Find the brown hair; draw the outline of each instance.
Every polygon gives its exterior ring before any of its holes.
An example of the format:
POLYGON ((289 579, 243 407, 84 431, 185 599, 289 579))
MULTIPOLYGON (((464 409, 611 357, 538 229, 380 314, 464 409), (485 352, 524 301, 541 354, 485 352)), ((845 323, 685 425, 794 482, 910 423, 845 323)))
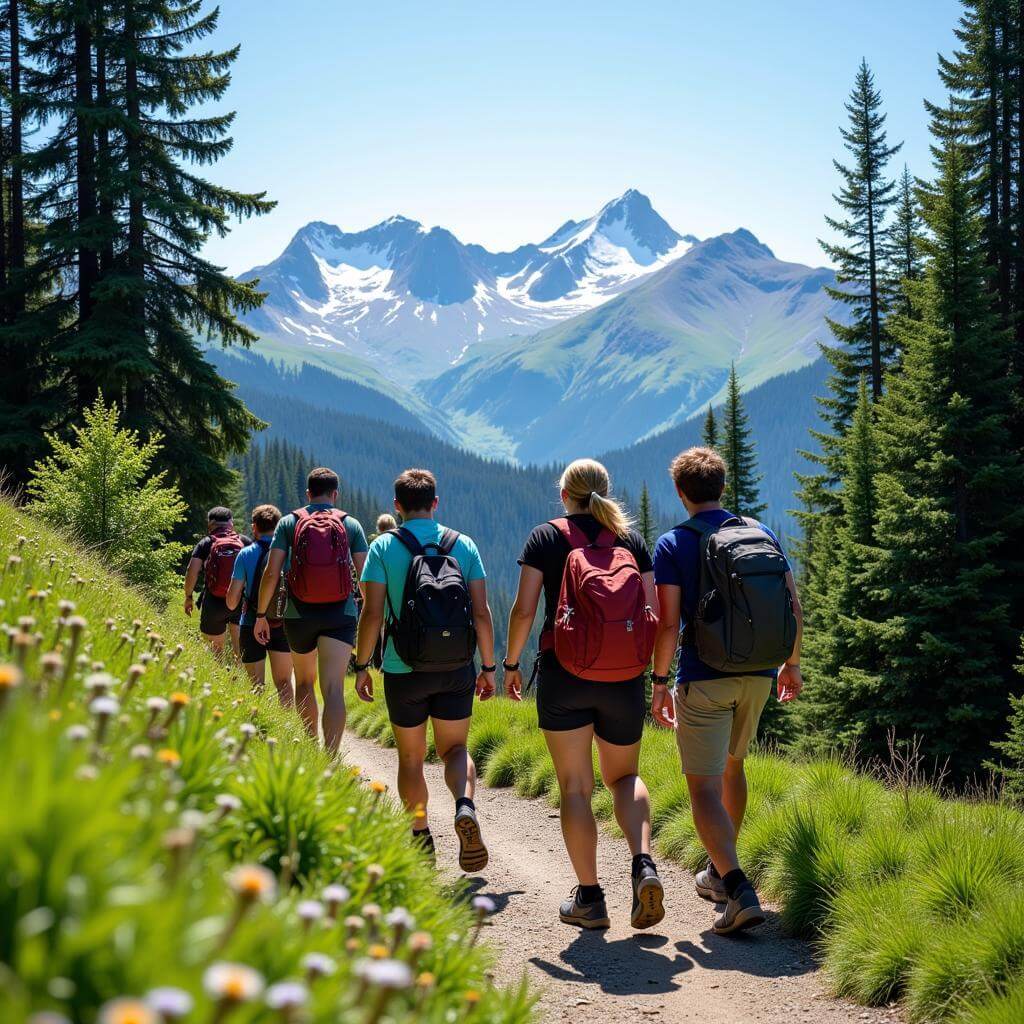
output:
POLYGON ((687 497, 691 502, 700 503, 719 501, 724 491, 726 479, 726 465, 721 456, 711 448, 703 447, 693 447, 682 452, 675 457, 670 465, 669 470, 677 489, 687 497))
POLYGON ((281 517, 281 512, 277 507, 271 504, 262 504, 254 508, 252 512, 252 521, 254 529, 260 533, 267 533, 273 530, 276 526, 281 517))
POLYGON ((381 513, 376 520, 376 529, 378 533, 383 533, 397 528, 397 522, 394 516, 389 513, 381 513))
POLYGON ((630 518, 618 502, 610 497, 610 478, 605 466, 592 459, 578 459, 566 467, 560 479, 560 487, 574 504, 590 512, 599 523, 621 538, 626 537, 632 525, 630 518))
POLYGON ((312 469, 307 478, 307 489, 311 498, 317 498, 338 491, 340 484, 338 474, 325 466, 312 469))
POLYGON ((403 511, 408 512, 428 511, 432 508, 436 493, 436 479, 429 470, 413 468, 408 469, 398 476, 394 483, 395 500, 403 511))

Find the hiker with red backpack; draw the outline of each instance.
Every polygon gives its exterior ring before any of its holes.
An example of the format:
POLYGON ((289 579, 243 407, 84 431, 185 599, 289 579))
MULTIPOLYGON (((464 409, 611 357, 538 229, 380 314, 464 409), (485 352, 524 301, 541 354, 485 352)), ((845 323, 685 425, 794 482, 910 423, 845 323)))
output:
POLYGON ((334 471, 322 467, 311 470, 307 480, 307 505, 283 516, 277 524, 259 589, 253 637, 264 645, 270 641, 272 630, 268 621, 283 570, 286 574, 289 599, 284 614, 284 631, 292 653, 296 703, 310 735, 318 736, 318 711, 314 687, 318 678, 323 704, 322 724, 324 744, 331 753, 338 751, 346 721, 344 682, 355 640, 357 617, 353 571, 361 572, 368 546, 361 523, 336 507, 340 479, 334 471))
POLYGON ((227 606, 233 610, 241 607, 239 643, 241 661, 255 688, 260 691, 265 683, 266 662, 269 658, 272 678, 282 706, 289 707, 295 703, 292 679, 292 657, 283 625, 288 596, 285 578, 281 575, 277 591, 268 610, 269 640, 265 644, 256 639, 254 629, 259 589, 275 529, 281 518, 280 510, 272 504, 262 504, 252 510, 253 543, 242 549, 235 560, 232 578, 226 599, 227 606))
POLYGON ((473 539, 438 524, 434 519, 438 503, 435 477, 425 469, 408 469, 394 481, 395 505, 403 524, 380 534, 372 543, 362 574, 364 609, 360 620, 356 665, 356 692, 363 701, 374 699, 369 665, 383 623, 386 640, 383 661, 385 698, 398 752, 398 793, 409 811, 418 813, 413 820, 413 840, 432 856, 435 846, 427 815, 428 791, 422 770, 427 750, 427 720, 432 724, 435 749, 444 766, 445 780, 455 800, 454 830, 458 839, 460 868, 471 873, 485 868, 489 854, 482 839, 474 801, 476 767, 466 747, 474 696, 486 701, 495 693, 494 635, 483 564, 473 539), (478 649, 483 662, 478 673, 473 662, 478 649))
POLYGON ((203 588, 199 598, 200 616, 200 630, 204 639, 217 654, 223 654, 225 632, 230 633, 232 649, 237 657, 239 653, 239 627, 240 611, 229 608, 226 601, 236 557, 243 548, 252 543, 251 537, 235 532, 231 509, 218 505, 208 512, 208 533, 195 546, 186 570, 184 606, 185 615, 191 616, 193 611, 193 594, 201 577, 203 588))
POLYGON ((663 887, 650 852, 650 796, 637 770, 646 709, 645 673, 651 658, 657 623, 657 603, 651 557, 643 538, 634 530, 621 506, 610 497, 610 482, 606 467, 591 459, 579 459, 568 466, 560 479, 560 495, 567 514, 533 529, 520 556, 521 576, 509 621, 504 686, 509 698, 522 700, 521 657, 533 625, 542 591, 545 599, 544 621, 534 673, 538 719, 555 767, 560 794, 560 817, 566 847, 579 883, 559 909, 562 922, 588 929, 608 928, 610 923, 605 897, 597 875, 597 828, 591 805, 594 782, 592 747, 596 740, 602 780, 613 796, 615 815, 632 853, 632 927, 648 928, 664 918, 663 887))
POLYGON ((657 541, 654 562, 661 616, 654 658, 652 712, 656 722, 675 729, 695 827, 710 857, 706 868, 697 873, 695 883, 699 896, 725 906, 712 925, 715 932, 723 935, 755 927, 766 920, 756 892, 739 865, 736 843, 748 799, 744 760, 777 677, 779 701, 793 700, 801 691, 800 655, 802 615, 794 576, 777 537, 766 525, 723 508, 721 500, 726 480, 726 463, 715 450, 699 446, 680 453, 670 465, 671 478, 689 517, 657 541), (674 691, 668 692, 670 667, 677 654, 674 691))

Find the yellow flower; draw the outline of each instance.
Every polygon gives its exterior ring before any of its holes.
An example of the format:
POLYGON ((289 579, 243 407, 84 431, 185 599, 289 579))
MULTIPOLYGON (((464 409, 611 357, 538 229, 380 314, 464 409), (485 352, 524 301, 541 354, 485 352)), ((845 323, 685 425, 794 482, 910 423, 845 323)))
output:
POLYGON ((61 710, 56 709, 52 709, 49 713, 49 720, 54 722, 59 721, 62 716, 61 710))
POLYGON ((169 766, 175 767, 181 764, 181 757, 178 752, 170 748, 164 748, 159 750, 156 756, 158 761, 169 766))
POLYGON ((481 995, 479 991, 471 989, 466 991, 464 998, 467 1004, 474 1005, 480 1001, 481 995))
POLYGON ((113 1000, 107 1003, 100 1009, 98 1017, 99 1024, 156 1024, 157 1020, 156 1013, 144 1002, 137 999, 122 997, 113 1000))
POLYGON ((240 865, 231 871, 227 878, 229 886, 240 896, 246 899, 273 899, 277 885, 276 877, 267 869, 258 865, 240 865))
POLYGON ((382 794, 387 791, 387 786, 383 781, 375 780, 370 783, 370 789, 377 794, 382 794))
POLYGON ((416 980, 417 987, 422 988, 429 988, 434 986, 436 980, 434 974, 428 971, 424 971, 419 974, 416 980))
POLYGON ((361 768, 358 766, 352 766, 350 769, 350 774, 354 777, 358 778, 361 774, 361 768))
POLYGON ((175 691, 170 696, 170 704, 181 707, 187 706, 190 702, 191 698, 188 694, 182 691, 175 691))
POLYGON ((218 708, 214 708, 211 713, 211 717, 215 720, 220 720, 223 716, 223 711, 218 708))
POLYGON ((368 949, 368 955, 374 959, 384 959, 388 957, 389 952, 386 946, 379 944, 371 944, 368 949))
POLYGON ((22 680, 22 671, 16 666, 8 663, 0 664, 0 690, 7 690, 12 689, 20 684, 22 680))

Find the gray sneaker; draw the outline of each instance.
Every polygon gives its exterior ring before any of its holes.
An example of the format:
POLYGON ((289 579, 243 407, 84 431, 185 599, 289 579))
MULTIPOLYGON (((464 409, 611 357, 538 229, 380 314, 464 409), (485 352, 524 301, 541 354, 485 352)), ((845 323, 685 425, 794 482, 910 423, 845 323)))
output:
POLYGON ((726 934, 752 928, 764 923, 765 916, 756 893, 749 884, 744 884, 735 898, 727 899, 725 910, 715 921, 713 929, 716 934, 726 934))
POLYGON ((607 910, 606 901, 602 898, 592 903, 581 903, 579 899, 578 887, 574 887, 571 898, 561 903, 559 915, 562 922, 586 929, 602 929, 610 927, 610 921, 607 910))
POLYGON ((459 865, 464 872, 474 873, 482 870, 488 863, 488 852, 481 835, 480 827, 475 810, 463 805, 455 815, 454 826, 459 843, 459 865))
POLYGON ((711 902, 718 903, 723 903, 727 901, 727 893, 721 878, 712 872, 710 860, 707 867, 696 874, 695 879, 695 888, 698 895, 711 902))

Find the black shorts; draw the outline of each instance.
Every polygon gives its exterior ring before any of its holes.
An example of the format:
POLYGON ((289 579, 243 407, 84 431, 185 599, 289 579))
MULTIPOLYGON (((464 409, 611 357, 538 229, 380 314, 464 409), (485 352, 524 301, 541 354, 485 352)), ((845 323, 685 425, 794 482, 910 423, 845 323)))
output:
POLYGON ((331 638, 351 646, 355 645, 357 621, 355 617, 347 615, 338 616, 334 611, 306 613, 297 618, 285 618, 284 628, 290 650, 297 654, 308 654, 315 650, 321 637, 331 638))
POLYGON ((241 605, 233 610, 228 609, 225 598, 216 596, 207 592, 203 594, 200 610, 200 629, 203 634, 210 636, 223 636, 229 624, 237 625, 241 615, 241 605))
POLYGON ((633 744, 641 740, 646 714, 646 693, 644 676, 621 682, 598 682, 582 679, 567 672, 557 661, 553 652, 546 652, 541 658, 537 681, 536 701, 539 726, 542 730, 567 731, 592 725, 596 736, 609 743, 624 746, 633 744))
POLYGON ((468 719, 472 715, 476 675, 474 664, 461 669, 443 672, 434 672, 384 673, 384 691, 390 722, 401 728, 412 728, 422 725, 428 717, 449 721, 468 719))
POLYGON ((241 625, 239 638, 241 659, 244 664, 262 662, 268 652, 290 653, 290 648, 283 626, 272 627, 268 644, 264 646, 254 637, 254 627, 250 625, 241 625))

